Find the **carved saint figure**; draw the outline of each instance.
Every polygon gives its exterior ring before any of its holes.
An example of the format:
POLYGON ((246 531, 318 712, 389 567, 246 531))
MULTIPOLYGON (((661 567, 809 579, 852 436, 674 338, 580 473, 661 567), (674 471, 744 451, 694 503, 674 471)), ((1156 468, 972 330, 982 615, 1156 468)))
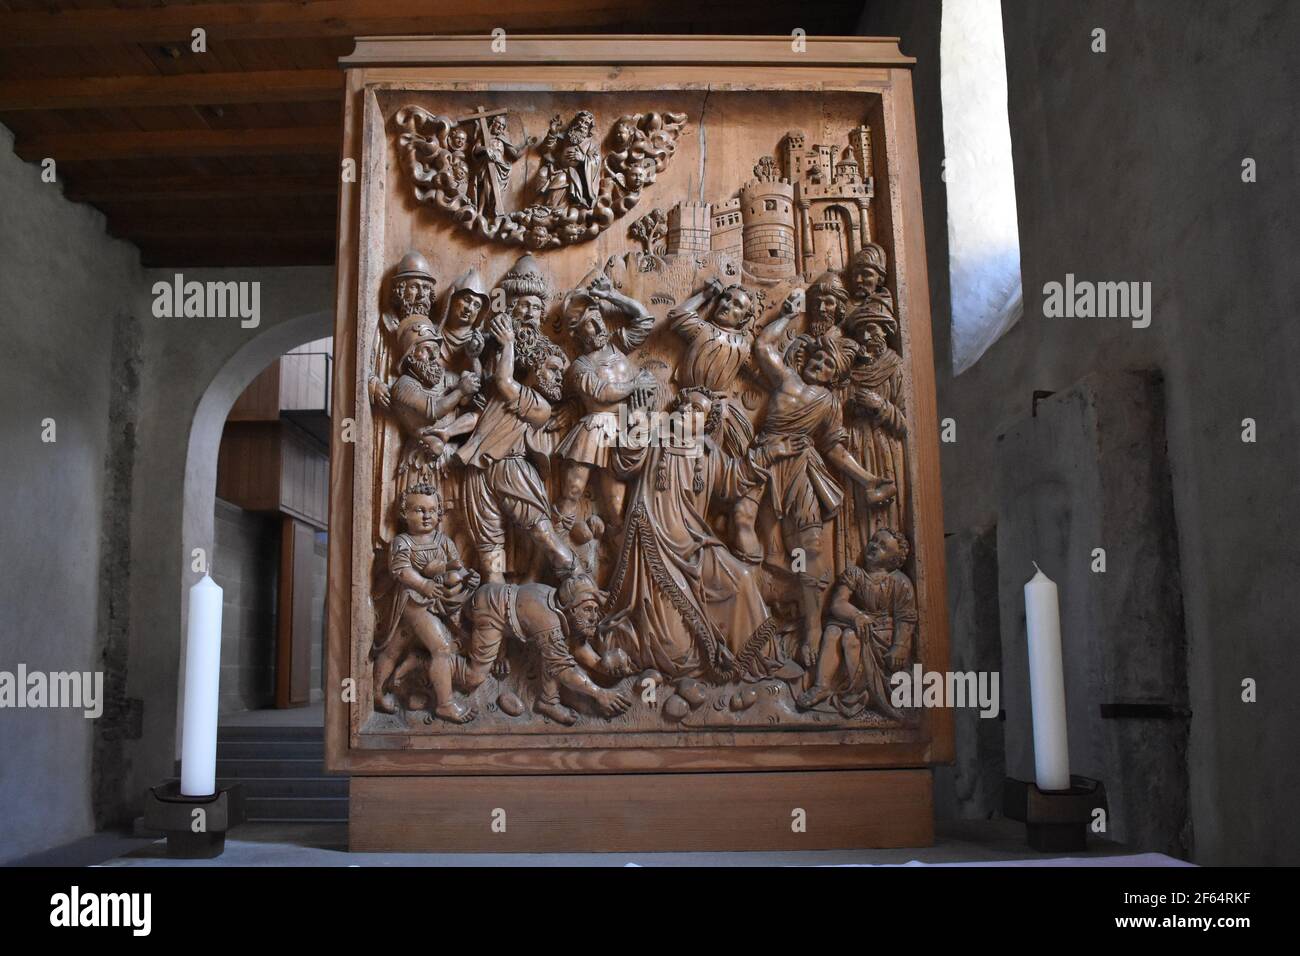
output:
MULTIPOLYGON (((773 647, 777 628, 761 595, 759 568, 736 557, 714 533, 707 518, 713 504, 738 501, 755 479, 744 460, 727 454, 717 442, 722 410, 720 396, 704 386, 692 386, 681 389, 671 413, 692 418, 692 426, 679 429, 686 440, 678 442, 662 435, 646 434, 644 442, 615 450, 612 461, 619 476, 633 481, 620 559, 611 581, 611 616, 604 626, 612 646, 623 649, 640 668, 654 668, 669 679, 702 678, 714 683, 766 674, 767 663, 778 656, 773 647)), ((769 443, 765 452, 773 459, 794 455, 804 446, 804 437, 784 436, 769 443)))
POLYGON ((592 645, 600 618, 602 594, 589 576, 579 573, 568 577, 557 589, 541 583, 509 584, 491 581, 476 589, 466 610, 469 630, 468 656, 456 659, 456 684, 471 692, 485 681, 503 655, 506 641, 513 638, 537 651, 542 669, 540 692, 534 710, 561 724, 573 725, 579 715, 562 702, 561 689, 591 702, 601 717, 612 717, 625 712, 632 702, 626 693, 601 687, 592 680, 592 671, 614 681, 633 672, 626 656, 617 652, 600 655, 592 645))
POLYGON ((509 181, 513 165, 527 148, 536 142, 535 138, 529 138, 519 145, 512 144, 507 138, 507 119, 502 111, 487 120, 472 150, 472 157, 475 165, 473 191, 474 200, 480 213, 490 219, 506 215, 509 211, 508 204, 509 181))
POLYGON ((848 448, 869 471, 891 480, 897 490, 892 499, 870 507, 860 489, 855 489, 856 521, 865 548, 872 535, 880 528, 900 528, 906 512, 908 486, 904 452, 907 424, 904 409, 903 358, 888 345, 888 338, 896 330, 896 321, 882 298, 871 298, 851 313, 846 321, 846 332, 859 346, 850 371, 846 407, 846 422, 849 431, 848 448))
POLYGON ((814 683, 796 700, 799 709, 810 709, 829 699, 844 716, 855 716, 870 707, 894 719, 900 716, 890 701, 888 675, 907 666, 911 659, 918 618, 913 584, 901 569, 910 552, 906 538, 895 530, 883 528, 874 533, 863 555, 863 567, 851 566, 842 573, 828 604, 826 625, 818 648, 814 649, 816 664, 814 683))
POLYGON ((600 150, 593 137, 595 118, 590 111, 582 110, 565 126, 560 116, 555 116, 551 121, 548 133, 539 148, 543 156, 539 172, 539 190, 542 203, 556 210, 591 209, 594 205, 599 189, 601 169, 600 150))
POLYGON ((500 346, 493 377, 494 388, 473 433, 459 450, 458 457, 466 467, 463 488, 466 521, 479 554, 481 568, 488 581, 504 582, 506 530, 508 524, 526 533, 549 560, 553 570, 562 577, 576 570, 576 560, 567 543, 555 532, 551 520, 551 508, 539 468, 548 465, 551 441, 544 427, 551 417, 552 403, 560 400, 566 356, 544 337, 528 356, 526 382, 515 380, 515 333, 505 316, 495 316, 490 329, 500 346))
POLYGON ((567 391, 580 401, 584 414, 555 449, 555 456, 567 461, 557 511, 566 530, 574 526, 579 502, 594 469, 601 472, 606 507, 603 524, 616 530, 622 511, 624 488, 609 472, 611 451, 618 445, 619 407, 630 401, 632 408, 651 405, 659 386, 654 374, 633 364, 625 353, 639 347, 649 333, 655 319, 642 304, 616 290, 607 276, 599 272, 584 286, 570 292, 563 303, 562 314, 569 331, 578 341, 582 353, 568 369, 567 391), (611 333, 605 321, 604 308, 627 317, 627 324, 611 333))
POLYGON ((848 453, 840 403, 831 387, 836 379, 847 373, 852 354, 842 337, 828 335, 807 342, 795 341, 784 357, 778 347, 795 312, 791 297, 786 299, 776 319, 759 334, 755 353, 757 364, 774 390, 762 429, 750 450, 750 461, 763 480, 749 495, 766 504, 780 522, 786 550, 801 548, 807 569, 799 574, 805 637, 802 653, 804 665, 811 665, 811 651, 820 636, 821 596, 826 584, 823 549, 823 525, 840 511, 844 492, 827 467, 827 461, 852 480, 864 486, 871 501, 884 501, 895 493, 891 483, 869 472, 848 453), (782 437, 806 436, 810 442, 797 456, 777 457, 770 447, 782 437))
POLYGON ((371 652, 374 668, 375 710, 395 714, 398 704, 388 685, 398 663, 416 647, 429 656, 425 672, 433 697, 433 715, 460 724, 474 718, 473 709, 454 699, 452 691, 454 640, 445 620, 458 614, 465 597, 478 585, 478 574, 464 566, 454 542, 439 529, 444 512, 442 497, 434 486, 422 484, 409 487, 400 499, 399 508, 405 530, 394 537, 389 548, 388 569, 395 583, 385 602, 387 606, 371 652))

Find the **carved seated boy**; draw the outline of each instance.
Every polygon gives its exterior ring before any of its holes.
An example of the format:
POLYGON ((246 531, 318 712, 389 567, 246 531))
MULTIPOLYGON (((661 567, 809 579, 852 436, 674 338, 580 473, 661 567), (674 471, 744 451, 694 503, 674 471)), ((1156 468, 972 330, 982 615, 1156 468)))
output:
POLYGON ((827 621, 816 657, 815 682, 797 699, 797 706, 805 711, 829 700, 846 716, 853 716, 870 707, 894 719, 900 716, 889 701, 888 675, 909 663, 918 619, 913 585, 901 568, 908 556, 907 538, 892 529, 880 528, 872 537, 863 558, 863 569, 852 565, 843 572, 833 592, 827 611, 827 621))
POLYGON ((542 665, 542 681, 535 710, 563 725, 574 725, 578 715, 559 700, 561 687, 592 702, 600 716, 613 717, 625 712, 632 702, 626 694, 598 686, 589 675, 593 671, 613 680, 629 675, 635 670, 627 656, 618 650, 602 656, 591 646, 601 615, 601 593, 588 575, 577 573, 567 578, 558 589, 539 583, 508 584, 488 581, 475 591, 466 610, 469 631, 469 656, 455 658, 455 682, 468 692, 480 686, 492 672, 507 638, 514 638, 538 651, 542 665))
POLYGON ((407 489, 398 505, 405 530, 394 537, 389 550, 389 569, 396 586, 373 647, 375 710, 386 713, 397 712, 396 696, 387 687, 396 667, 408 653, 419 647, 430 657, 426 672, 434 700, 433 715, 459 724, 474 718, 473 708, 454 699, 452 684, 452 660, 456 645, 446 619, 456 620, 462 604, 479 581, 478 573, 465 567, 453 541, 439 529, 445 511, 441 495, 435 486, 420 484, 407 489))

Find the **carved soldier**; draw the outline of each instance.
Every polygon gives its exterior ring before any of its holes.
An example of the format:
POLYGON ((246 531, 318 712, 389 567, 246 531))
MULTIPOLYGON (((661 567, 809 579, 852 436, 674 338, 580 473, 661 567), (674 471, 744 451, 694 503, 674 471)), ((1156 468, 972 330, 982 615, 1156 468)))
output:
POLYGON ((471 692, 485 681, 505 651, 505 642, 512 638, 538 651, 542 667, 540 692, 533 709, 563 725, 574 725, 578 715, 561 701, 561 688, 590 701, 603 718, 623 713, 632 703, 628 694, 598 686, 591 678, 593 672, 614 681, 635 671, 625 653, 615 651, 600 655, 593 646, 601 613, 602 594, 589 576, 579 573, 569 577, 557 588, 539 583, 508 584, 494 581, 481 585, 470 600, 466 614, 470 631, 468 656, 456 659, 456 684, 471 692))
POLYGON ((888 675, 907 666, 911 659, 918 618, 913 584, 901 569, 910 551, 905 537, 893 529, 880 529, 873 535, 865 551, 862 567, 850 566, 842 574, 832 594, 827 611, 827 621, 816 656, 815 682, 797 699, 798 708, 808 710, 829 699, 844 716, 855 716, 870 707, 896 719, 899 715, 890 701, 888 675))
POLYGON ((375 710, 395 714, 398 704, 388 684, 399 662, 417 646, 428 656, 426 675, 433 697, 432 714, 454 723, 464 723, 475 716, 470 706, 455 700, 452 689, 454 639, 445 621, 456 618, 467 595, 478 585, 478 573, 465 568, 454 542, 439 529, 444 512, 442 497, 434 486, 420 483, 407 489, 400 498, 399 509, 405 530, 394 537, 390 545, 388 567, 395 584, 387 599, 371 653, 374 669, 375 710))
POLYGON ((846 321, 846 332, 859 346, 850 371, 845 410, 849 450, 869 471, 890 480, 896 488, 895 497, 871 508, 858 488, 855 492, 856 520, 864 549, 876 530, 883 528, 902 528, 906 513, 908 485, 903 443, 907 434, 902 357, 887 344, 896 329, 896 322, 883 297, 872 297, 852 311, 846 321))
POLYGON ((544 428, 552 414, 552 403, 560 401, 566 356, 544 336, 526 358, 527 380, 521 383, 515 379, 515 333, 505 316, 494 317, 490 330, 501 346, 493 377, 494 389, 473 433, 457 454, 466 467, 463 489, 466 521, 479 553, 480 565, 488 581, 503 582, 506 569, 506 525, 522 530, 547 557, 554 572, 561 577, 573 573, 578 564, 568 544, 556 533, 551 521, 551 507, 538 465, 547 467, 551 441, 544 428))
POLYGON ((391 410, 406 437, 397 471, 397 496, 416 484, 432 484, 442 475, 450 455, 447 443, 451 438, 469 433, 477 422, 477 414, 470 409, 470 403, 481 387, 480 376, 470 370, 456 375, 439 362, 443 345, 439 331, 423 316, 416 316, 405 321, 399 331, 398 341, 401 375, 391 388, 391 410))
POLYGON ((783 356, 778 347, 795 312, 792 300, 787 298, 775 320, 760 333, 755 352, 758 365, 773 390, 764 425, 750 450, 750 461, 762 481, 749 495, 759 502, 765 501, 780 524, 787 552, 800 547, 807 569, 799 574, 805 638, 802 654, 804 664, 809 666, 820 635, 821 597, 827 582, 823 551, 823 525, 840 511, 844 492, 827 467, 827 461, 846 476, 864 487, 870 501, 884 501, 895 493, 891 483, 869 472, 848 453, 840 403, 831 387, 835 380, 848 372, 852 354, 842 337, 828 334, 818 339, 795 342, 783 356), (793 457, 777 457, 771 450, 775 442, 789 436, 807 436, 809 445, 793 457))
POLYGON ((371 363, 368 381, 368 394, 372 403, 386 409, 390 406, 390 383, 399 371, 393 365, 391 353, 393 341, 402 322, 413 315, 427 317, 431 315, 436 287, 436 281, 424 256, 412 249, 400 261, 390 281, 389 294, 390 308, 383 310, 371 356, 371 363))
POLYGON ((594 115, 589 111, 583 110, 578 112, 566 127, 558 115, 551 120, 548 134, 539 147, 543 157, 539 171, 540 197, 544 204, 558 210, 592 209, 598 194, 602 166, 599 148, 593 139, 594 115))
MULTIPOLYGON (((639 347, 653 327, 653 315, 640 303, 616 290, 607 276, 598 272, 585 286, 571 291, 566 297, 561 312, 571 335, 577 340, 582 353, 570 366, 566 382, 569 393, 580 401, 584 414, 555 449, 555 456, 566 461, 558 512, 565 531, 575 524, 579 501, 594 469, 600 472, 605 501, 604 524, 615 531, 621 519, 624 488, 609 470, 612 449, 618 446, 619 407, 630 401, 631 407, 646 407, 654 402, 659 383, 652 373, 633 364, 625 353, 639 347), (605 321, 604 308, 627 317, 627 324, 611 333, 605 321)), ((586 537, 590 528, 579 532, 586 537)))

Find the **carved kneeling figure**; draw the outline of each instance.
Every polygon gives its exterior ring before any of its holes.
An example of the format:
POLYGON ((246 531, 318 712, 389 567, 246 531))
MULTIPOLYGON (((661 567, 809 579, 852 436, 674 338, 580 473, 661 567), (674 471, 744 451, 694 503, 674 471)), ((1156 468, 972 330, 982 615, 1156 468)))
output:
POLYGON ((560 724, 573 725, 579 715, 560 701, 560 688, 590 700, 601 717, 614 717, 626 711, 632 702, 627 694, 598 686, 590 676, 593 671, 614 680, 631 674, 635 668, 620 650, 602 656, 591 646, 601 614, 601 593, 590 577, 574 573, 557 588, 538 583, 513 584, 486 582, 473 594, 465 610, 470 633, 468 657, 455 657, 455 684, 470 693, 484 683, 504 654, 505 639, 514 638, 538 651, 542 665, 542 678, 535 710, 560 724))

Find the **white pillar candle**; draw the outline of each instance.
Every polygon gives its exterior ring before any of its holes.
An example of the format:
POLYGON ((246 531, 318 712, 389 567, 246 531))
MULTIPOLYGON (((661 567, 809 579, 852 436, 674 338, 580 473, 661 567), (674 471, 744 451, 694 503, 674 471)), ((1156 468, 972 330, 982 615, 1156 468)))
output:
POLYGON ((1065 699, 1058 594, 1057 586, 1034 564, 1037 574, 1024 586, 1032 715, 1032 723, 1036 784, 1040 790, 1067 790, 1070 784, 1065 699))
POLYGON ((181 794, 188 796, 207 796, 216 793, 216 755, 223 590, 206 574, 189 592, 181 763, 181 794))

